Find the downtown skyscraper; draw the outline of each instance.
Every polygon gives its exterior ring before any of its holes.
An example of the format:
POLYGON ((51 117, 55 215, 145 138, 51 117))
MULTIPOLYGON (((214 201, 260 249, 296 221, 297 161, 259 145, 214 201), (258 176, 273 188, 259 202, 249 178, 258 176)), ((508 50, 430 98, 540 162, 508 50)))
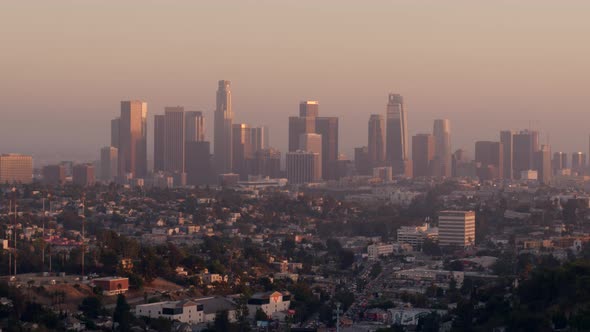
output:
POLYGON ((434 163, 433 162, 435 154, 435 137, 430 134, 417 134, 412 137, 412 149, 413 171, 413 177, 431 176, 434 172, 433 167, 434 163))
POLYGON ((438 169, 433 170, 433 175, 447 177, 451 177, 451 144, 450 131, 451 133, 450 122, 448 119, 435 119, 433 127, 433 134, 435 142, 434 158, 438 161, 436 164, 438 169))
POLYGON ((248 162, 253 158, 253 150, 251 128, 248 124, 242 123, 233 124, 232 129, 232 155, 233 173, 239 174, 242 180, 246 180, 248 175, 248 162))
POLYGON ((335 180, 338 179, 337 165, 339 153, 338 141, 339 139, 339 122, 337 117, 317 117, 315 125, 317 134, 321 135, 322 150, 321 153, 321 177, 331 180, 335 180))
POLYGON ((549 145, 541 145, 538 151, 534 152, 534 168, 537 172, 537 177, 539 181, 544 184, 549 184, 551 181, 553 173, 552 168, 551 154, 551 150, 549 145))
POLYGON ((411 171, 408 158, 408 142, 407 121, 407 117, 402 96, 398 94, 389 94, 388 98, 388 102, 386 110, 386 156, 387 164, 393 168, 393 173, 397 175, 403 174, 408 175, 411 171))
POLYGON ((369 119, 368 126, 368 157, 370 169, 371 168, 384 166, 385 162, 385 117, 380 114, 371 114, 369 119))
POLYGON ((299 107, 299 116, 295 116, 289 117, 289 123, 288 150, 292 152, 299 150, 299 141, 301 134, 310 133, 316 133, 316 118, 319 114, 319 103, 316 101, 301 101, 299 107))
POLYGON ((157 172, 165 171, 165 146, 166 120, 165 115, 158 114, 154 116, 154 171, 157 172))
POLYGON ((205 120, 203 115, 201 111, 187 111, 185 114, 185 142, 200 142, 205 141, 205 120))
POLYGON ((111 120, 111 141, 110 146, 117 148, 119 147, 119 143, 120 123, 120 118, 116 118, 111 120))
POLYGON ((486 180, 503 179, 503 165, 504 167, 503 158, 504 157, 503 150, 503 145, 501 142, 485 141, 477 141, 475 144, 475 161, 477 164, 477 174, 480 180, 486 180))
POLYGON ((166 107, 164 117, 165 121, 164 146, 164 165, 165 171, 172 173, 184 173, 185 159, 185 119, 184 108, 180 106, 175 107, 166 107))
POLYGON ((513 137, 513 151, 512 155, 513 159, 513 177, 520 180, 521 172, 531 170, 533 169, 533 161, 535 152, 539 150, 539 132, 537 131, 526 130, 516 133, 513 137))
POLYGON ((144 178, 147 174, 147 103, 137 100, 133 101, 121 101, 121 111, 119 123, 118 174, 121 179, 134 178, 144 178))
POLYGON ((292 152, 298 151, 300 147, 301 134, 317 134, 321 135, 321 140, 322 148, 320 156, 321 160, 321 176, 327 179, 336 179, 338 176, 337 171, 337 166, 339 150, 338 144, 339 138, 338 128, 339 127, 338 117, 319 117, 319 103, 316 101, 302 101, 299 106, 299 117, 289 117, 289 151, 292 152))
POLYGON ((503 146, 503 175, 505 179, 513 180, 514 176, 513 168, 514 138, 514 132, 511 130, 505 130, 500 132, 500 141, 503 146))
POLYGON ((221 80, 218 83, 218 88, 216 96, 216 108, 214 116, 214 154, 215 170, 217 174, 227 173, 231 172, 233 168, 232 159, 233 150, 232 147, 232 134, 233 116, 231 98, 231 81, 221 80))

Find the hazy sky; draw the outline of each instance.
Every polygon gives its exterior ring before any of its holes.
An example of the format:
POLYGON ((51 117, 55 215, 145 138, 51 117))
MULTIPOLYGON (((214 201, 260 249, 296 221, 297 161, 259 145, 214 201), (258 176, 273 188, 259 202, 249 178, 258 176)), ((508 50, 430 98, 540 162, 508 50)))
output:
POLYGON ((287 116, 297 114, 299 100, 319 99, 321 115, 340 116, 340 150, 350 156, 353 147, 367 144, 367 123, 370 113, 384 113, 388 92, 402 93, 406 102, 410 133, 430 132, 433 118, 451 119, 453 148, 464 147, 472 151, 474 140, 497 140, 500 128, 540 128, 543 143, 549 139, 554 151, 588 150, 590 66, 590 0, 453 1, 305 0, 227 1, 70 0, 2 0, 0 7, 0 152, 25 152, 43 156, 60 154, 59 158, 98 158, 98 149, 109 142, 109 120, 118 114, 120 100, 139 99, 147 100, 150 117, 149 140, 153 139, 152 117, 168 105, 183 105, 188 110, 204 110, 208 120, 208 139, 212 139, 212 121, 217 79, 232 80, 234 113, 238 122, 271 126, 271 145, 284 150, 287 144, 287 116))

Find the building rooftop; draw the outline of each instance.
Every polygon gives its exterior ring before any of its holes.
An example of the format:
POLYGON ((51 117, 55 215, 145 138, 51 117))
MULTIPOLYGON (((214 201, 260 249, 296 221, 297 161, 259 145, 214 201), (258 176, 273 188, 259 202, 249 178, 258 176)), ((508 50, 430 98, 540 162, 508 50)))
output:
POLYGON ((224 297, 207 297, 203 298, 197 298, 192 301, 203 305, 203 310, 205 314, 213 314, 225 310, 232 310, 235 306, 234 302, 224 297))

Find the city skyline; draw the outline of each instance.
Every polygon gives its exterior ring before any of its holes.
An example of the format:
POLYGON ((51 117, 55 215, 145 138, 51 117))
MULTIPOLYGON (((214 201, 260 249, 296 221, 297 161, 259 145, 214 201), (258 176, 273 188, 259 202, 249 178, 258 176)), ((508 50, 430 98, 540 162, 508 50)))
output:
MULTIPOLYGON (((151 147, 146 151, 139 151, 144 154, 139 158, 147 158, 147 165, 140 164, 140 174, 145 174, 150 171, 182 172, 180 168, 184 167, 184 155, 180 161, 172 161, 170 154, 170 148, 164 149, 169 135, 165 135, 164 127, 171 124, 166 122, 167 114, 171 112, 180 113, 176 117, 181 123, 175 124, 173 128, 180 128, 180 132, 173 134, 178 136, 176 144, 179 153, 184 154, 184 143, 204 141, 211 145, 211 139, 215 140, 215 131, 206 134, 205 125, 207 117, 204 111, 185 111, 183 106, 172 107, 168 106, 164 107, 164 114, 147 114, 147 105, 146 101, 132 100, 130 101, 121 101, 121 112, 127 112, 133 104, 142 117, 139 121, 141 135, 140 150, 145 150, 147 145, 151 147), (175 169, 165 165, 166 161, 178 163, 175 169), (153 119, 152 128, 147 129, 149 118, 153 119), (151 135, 146 134, 151 131, 151 135)), ((296 124, 297 132, 289 132, 286 136, 290 142, 295 135, 294 143, 297 144, 290 151, 300 150, 300 130, 311 133, 319 133, 323 135, 336 135, 331 140, 330 146, 336 144, 332 147, 334 156, 343 156, 354 162, 358 148, 367 148, 376 139, 369 134, 376 129, 375 121, 384 122, 380 126, 387 127, 387 114, 394 114, 393 118, 395 122, 395 135, 400 137, 393 140, 390 144, 400 150, 404 158, 410 163, 408 167, 412 170, 413 149, 413 139, 405 138, 408 134, 406 128, 408 124, 407 114, 402 95, 389 92, 389 101, 383 114, 369 114, 368 121, 368 138, 363 142, 356 142, 353 148, 355 152, 348 155, 338 149, 340 138, 338 134, 339 128, 339 117, 325 117, 319 116, 319 101, 303 101, 299 103, 299 117, 290 115, 287 119, 291 130, 293 120, 304 120, 301 124, 296 124), (335 134, 330 133, 335 129, 335 134)), ((517 143, 530 145, 526 154, 520 153, 517 158, 523 159, 514 166, 511 158, 503 158, 503 173, 502 178, 518 177, 519 172, 526 169, 534 169, 534 153, 539 150, 540 146, 552 146, 542 141, 543 135, 548 135, 537 130, 526 129, 518 130, 511 129, 507 130, 503 129, 499 131, 499 138, 508 151, 512 148, 518 154, 517 143), (513 167, 515 175, 511 176, 513 167), (505 171, 511 169, 510 173, 505 171)), ((450 172, 446 172, 445 162, 439 159, 444 158, 436 155, 441 153, 445 155, 450 150, 448 163, 450 169, 451 155, 458 150, 466 151, 477 154, 477 146, 471 152, 468 143, 467 150, 463 147, 455 148, 451 146, 451 127, 449 119, 435 119, 432 134, 435 141, 433 168, 429 172, 429 176, 450 176, 450 172)), ((269 144, 269 126, 252 127, 244 122, 237 125, 247 127, 249 159, 253 158, 253 154, 258 149, 276 147, 269 144)), ((218 107, 221 112, 212 111, 213 115, 226 113, 230 115, 227 120, 233 120, 233 112, 231 112, 231 82, 226 80, 218 80, 219 87, 217 91, 218 107), (229 105, 230 112, 224 112, 225 105, 229 105)), ((107 138, 110 142, 110 147, 117 148, 121 145, 121 114, 107 123, 107 138)), ((562 151, 552 148, 553 151, 574 155, 578 153, 583 153, 585 157, 590 149, 590 144, 586 150, 575 151, 569 150, 562 151)), ((77 163, 92 162, 99 163, 102 159, 100 151, 98 157, 85 160, 72 160, 77 163)), ((384 136, 381 132, 384 142, 384 150, 387 150, 387 129, 384 136)), ((211 158, 215 168, 215 154, 213 150, 211 158)), ((231 171, 236 172, 238 166, 232 166, 231 171)), ((53 164, 46 162, 35 167, 53 164)), ((232 133, 236 128, 236 124, 232 124, 232 133)), ((481 140, 471 141, 471 146, 475 143, 481 140)), ((423 134, 419 132, 410 137, 423 134)), ((232 150, 232 159, 236 155, 232 150)), ((370 162, 370 153, 366 157, 370 162)), ((233 150, 234 143, 232 139, 231 145, 233 150)), ((228 173, 224 170, 219 173, 228 173)), ((287 148, 283 152, 289 152, 287 148)), ((389 166, 393 166, 389 160, 389 166)))

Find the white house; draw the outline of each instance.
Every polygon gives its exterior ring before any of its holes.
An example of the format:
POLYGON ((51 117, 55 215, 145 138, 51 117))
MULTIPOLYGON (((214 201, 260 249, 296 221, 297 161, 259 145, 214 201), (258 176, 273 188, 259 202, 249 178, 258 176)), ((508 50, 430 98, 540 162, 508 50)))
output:
POLYGON ((253 318, 255 315, 257 310, 260 309, 268 316, 271 317, 275 316, 279 313, 288 311, 290 304, 291 293, 285 292, 280 292, 276 291, 274 292, 256 293, 249 299, 247 304, 249 311, 249 315, 253 318))
POLYGON ((166 318, 184 323, 197 324, 213 322, 217 313, 224 310, 228 312, 228 318, 233 323, 236 319, 235 304, 232 300, 222 297, 205 297, 191 300, 173 301, 167 301, 140 305, 136 306, 135 312, 136 316, 141 316, 153 318, 166 318))
POLYGON ((189 300, 183 300, 181 301, 169 301, 146 304, 136 306, 135 312, 136 316, 141 316, 153 318, 167 318, 171 320, 176 320, 180 322, 195 324, 204 322, 204 318, 203 305, 189 300))

